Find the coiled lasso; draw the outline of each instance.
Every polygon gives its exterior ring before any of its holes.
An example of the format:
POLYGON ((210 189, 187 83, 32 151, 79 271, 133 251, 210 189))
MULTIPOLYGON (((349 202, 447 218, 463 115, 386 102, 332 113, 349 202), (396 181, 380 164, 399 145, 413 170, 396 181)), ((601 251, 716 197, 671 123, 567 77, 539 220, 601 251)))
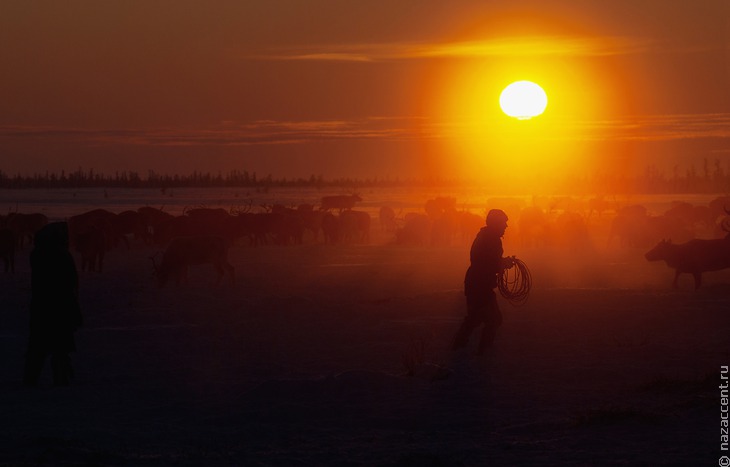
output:
POLYGON ((498 276, 498 287, 500 294, 514 306, 518 306, 523 305, 527 301, 532 284, 532 279, 530 271, 526 264, 522 261, 513 256, 512 259, 514 266, 508 269, 503 270, 498 276))

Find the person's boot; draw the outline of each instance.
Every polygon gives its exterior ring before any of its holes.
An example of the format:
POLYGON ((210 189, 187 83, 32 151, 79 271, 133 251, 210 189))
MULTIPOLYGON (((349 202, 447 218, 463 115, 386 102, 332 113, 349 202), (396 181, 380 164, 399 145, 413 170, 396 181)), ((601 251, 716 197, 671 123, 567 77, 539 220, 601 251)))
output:
POLYGON ((73 372, 68 355, 53 355, 52 358, 53 378, 55 386, 68 386, 72 377, 73 372))
POLYGON ((23 383, 26 386, 36 386, 39 380, 45 358, 44 356, 36 355, 27 352, 24 370, 23 383))
POLYGON ((492 347, 496 336, 496 328, 489 326, 485 326, 482 334, 477 353, 479 355, 483 355, 488 349, 492 347))
POLYGON ((451 349, 454 351, 458 350, 466 346, 469 340, 471 330, 466 324, 462 324, 461 326, 455 335, 452 341, 451 349))

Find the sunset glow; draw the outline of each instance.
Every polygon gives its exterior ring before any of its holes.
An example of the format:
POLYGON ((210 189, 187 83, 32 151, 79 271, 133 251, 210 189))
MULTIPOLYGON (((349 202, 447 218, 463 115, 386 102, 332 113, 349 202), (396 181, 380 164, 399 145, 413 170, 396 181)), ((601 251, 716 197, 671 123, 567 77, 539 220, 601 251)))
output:
POLYGON ((2 465, 399 465, 701 465, 730 465, 728 439, 730 254, 730 0, 448 0, 192 0, 116 1, 0 0, 0 272, 3 423, 0 428, 2 465))
POLYGON ((83 0, 74 8, 48 1, 38 9, 21 2, 0 7, 0 53, 13 63, 0 77, 0 89, 4 89, 0 134, 3 171, 10 174, 83 169, 169 173, 242 170, 285 177, 309 177, 312 173, 330 177, 439 177, 474 178, 486 173, 539 171, 541 179, 571 171, 582 176, 600 171, 641 173, 648 164, 685 171, 699 158, 729 160, 727 69, 718 51, 727 47, 726 19, 730 5, 725 0, 701 0, 703 7, 678 6, 657 16, 652 5, 621 0, 617 5, 570 0, 548 7, 537 1, 516 5, 458 0, 447 7, 429 0, 415 11, 405 5, 379 2, 366 9, 336 2, 224 2, 215 11, 194 0, 187 9, 155 3, 115 3, 106 6, 83 0), (538 84, 546 94, 524 100, 504 90, 507 85, 522 79, 538 84))

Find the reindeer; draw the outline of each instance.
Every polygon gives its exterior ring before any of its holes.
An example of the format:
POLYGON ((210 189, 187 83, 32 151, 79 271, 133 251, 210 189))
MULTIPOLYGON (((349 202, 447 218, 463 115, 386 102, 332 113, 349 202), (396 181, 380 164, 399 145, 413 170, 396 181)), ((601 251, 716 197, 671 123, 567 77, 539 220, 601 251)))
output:
POLYGON ((460 237, 461 243, 470 243, 475 237, 481 228, 485 226, 485 217, 466 211, 460 212, 459 225, 460 237))
POLYGON ((274 242, 279 245, 287 245, 291 243, 298 244, 302 244, 305 227, 304 220, 299 210, 278 204, 274 204, 271 208, 272 221, 274 238, 274 242))
POLYGON ((370 239, 370 232, 371 218, 370 214, 364 211, 345 210, 340 214, 339 219, 340 233, 344 242, 351 243, 368 243, 370 239))
POLYGON ((107 236, 103 229, 96 226, 91 225, 81 232, 74 233, 72 237, 74 248, 81 256, 81 271, 102 272, 105 254, 107 250, 107 236))
POLYGON ((322 219, 321 226, 323 232, 324 242, 326 244, 333 245, 339 242, 341 237, 341 232, 339 219, 335 215, 330 212, 325 212, 322 219))
POLYGON ((184 209, 184 215, 194 220, 206 223, 224 223, 232 216, 229 212, 222 208, 212 208, 198 207, 198 208, 184 209))
POLYGON ((195 235, 197 236, 180 237, 172 238, 164 252, 161 264, 157 265, 153 256, 152 260, 159 287, 163 287, 171 277, 174 277, 176 284, 187 283, 187 275, 189 266, 207 264, 212 264, 218 272, 216 286, 227 273, 232 286, 235 281, 235 269, 228 261, 227 257, 228 249, 226 240, 220 236, 206 235, 195 235))
POLYGON ((397 228, 396 218, 396 214, 393 208, 389 206, 381 206, 379 213, 379 219, 381 231, 391 233, 395 232, 397 228))
POLYGON ((729 236, 724 239, 695 239, 679 244, 674 244, 669 240, 663 240, 644 255, 648 261, 665 261, 668 267, 675 269, 675 275, 672 284, 672 288, 678 288, 678 277, 683 273, 688 273, 693 275, 696 290, 700 288, 702 280, 702 273, 708 271, 715 271, 730 268, 730 230, 726 230, 729 236))
POLYGON ((16 246, 16 238, 15 233, 11 230, 3 227, 0 231, 0 258, 2 258, 4 262, 4 271, 14 273, 15 256, 16 246))
POLYGON ((151 238, 143 217, 138 211, 127 210, 121 212, 111 219, 111 223, 116 236, 122 239, 128 250, 130 246, 127 235, 132 235, 134 239, 138 239, 146 243, 150 242, 151 238))
POLYGON ((726 216, 719 224, 720 227, 722 231, 725 235, 724 237, 725 239, 730 241, 730 212, 727 208, 723 208, 726 214, 726 216))
POLYGON ((103 233, 104 239, 105 251, 109 251, 118 244, 122 236, 115 231, 113 224, 117 215, 107 210, 98 208, 81 214, 71 216, 68 220, 68 225, 71 243, 75 245, 79 236, 97 230, 103 233))
POLYGON ((17 212, 13 212, 8 215, 5 221, 5 227, 13 231, 18 247, 22 249, 25 243, 25 240, 29 240, 29 244, 32 241, 34 234, 48 223, 48 218, 44 214, 38 213, 25 214, 17 212))
POLYGON ((404 218, 404 226, 396 231, 396 244, 402 245, 419 246, 425 246, 428 242, 431 230, 431 220, 427 214, 417 213, 407 213, 404 218))
POLYGON ((321 200, 321 210, 326 211, 337 209, 341 212, 345 210, 351 210, 357 202, 361 202, 362 198, 357 194, 350 195, 324 196, 321 200))
POLYGON ((162 224, 175 216, 162 210, 148 206, 144 206, 137 209, 137 211, 140 215, 143 223, 147 232, 148 243, 152 243, 154 234, 161 224, 162 224))
POLYGON ((523 248, 540 248, 544 247, 549 243, 550 227, 550 222, 548 214, 540 207, 536 206, 528 206, 520 211, 518 222, 518 237, 523 248))
POLYGON ((315 242, 318 241, 319 232, 322 228, 322 222, 325 212, 320 210, 314 210, 312 205, 301 204, 297 208, 297 212, 303 223, 305 231, 311 232, 315 242))

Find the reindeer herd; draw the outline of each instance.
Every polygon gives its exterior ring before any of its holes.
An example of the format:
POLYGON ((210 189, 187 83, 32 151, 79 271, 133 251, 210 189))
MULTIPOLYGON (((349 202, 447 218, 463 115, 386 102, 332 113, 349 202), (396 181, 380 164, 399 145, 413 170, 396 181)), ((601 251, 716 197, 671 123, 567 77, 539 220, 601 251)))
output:
MULTIPOLYGON (((362 199, 359 195, 323 196, 320 205, 300 204, 295 206, 263 205, 255 211, 251 204, 240 210, 200 207, 185 209, 181 215, 174 215, 163 210, 147 206, 115 213, 104 209, 95 209, 69 217, 70 246, 78 257, 82 271, 103 272, 106 253, 115 248, 129 249, 136 243, 162 251, 161 261, 157 255, 150 258, 160 287, 172 279, 177 283, 186 282, 188 267, 200 264, 212 264, 218 273, 218 283, 227 275, 230 282, 234 281, 235 272, 227 257, 229 248, 298 245, 307 243, 342 244, 369 244, 374 233, 394 245, 421 247, 459 245, 468 246, 484 223, 484 212, 477 214, 457 207, 456 198, 438 197, 426 200, 421 211, 402 213, 385 204, 375 213, 355 208, 362 199), (372 227, 376 215, 379 227, 372 227)), ((582 209, 559 207, 558 203, 542 206, 534 200, 531 206, 510 205, 508 200, 491 200, 492 207, 504 207, 511 219, 510 235, 516 239, 517 247, 524 250, 563 247, 572 249, 595 246, 596 238, 590 231, 595 225, 610 222, 605 247, 620 249, 648 248, 664 238, 683 243, 698 238, 728 240, 709 244, 704 249, 730 250, 729 197, 719 197, 705 205, 698 206, 676 201, 665 213, 654 215, 641 205, 614 207, 592 200, 582 209)), ((44 214, 14 212, 0 218, 0 256, 4 261, 6 272, 13 272, 16 251, 27 247, 32 241, 34 233, 50 221, 44 214)), ((712 269, 730 268, 730 262, 713 261, 712 269)), ((667 259, 666 248, 646 259, 667 259)))

